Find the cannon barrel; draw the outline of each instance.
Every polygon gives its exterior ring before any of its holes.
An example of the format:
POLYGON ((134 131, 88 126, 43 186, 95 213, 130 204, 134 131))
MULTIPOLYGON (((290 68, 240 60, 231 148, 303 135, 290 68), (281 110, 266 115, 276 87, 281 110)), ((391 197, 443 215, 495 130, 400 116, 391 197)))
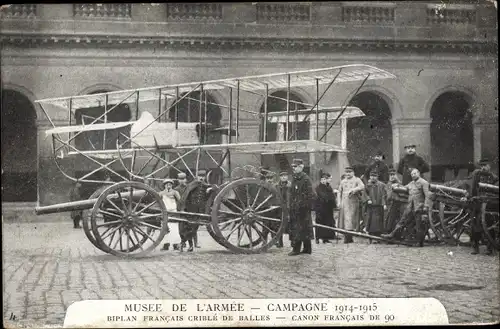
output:
POLYGON ((406 195, 406 197, 409 193, 408 194, 408 189, 405 187, 402 186, 392 187, 392 192, 393 192, 400 195, 406 195))
POLYGON ((430 191, 435 193, 438 192, 443 192, 457 196, 463 196, 467 195, 468 192, 464 189, 455 188, 437 184, 430 184, 429 189, 430 191))
MULTIPOLYGON (((41 215, 73 211, 91 209, 93 208, 98 199, 97 197, 92 199, 75 201, 53 205, 40 207, 35 207, 35 212, 37 215, 41 215)), ((133 198, 139 198, 145 195, 146 191, 143 190, 133 191, 133 198)), ((107 198, 112 200, 119 198, 118 194, 110 194, 107 198)), ((131 192, 125 192, 121 194, 122 198, 128 198, 131 192)))
POLYGON ((490 184, 483 183, 479 183, 479 190, 481 191, 493 193, 499 194, 499 186, 494 185, 490 184))

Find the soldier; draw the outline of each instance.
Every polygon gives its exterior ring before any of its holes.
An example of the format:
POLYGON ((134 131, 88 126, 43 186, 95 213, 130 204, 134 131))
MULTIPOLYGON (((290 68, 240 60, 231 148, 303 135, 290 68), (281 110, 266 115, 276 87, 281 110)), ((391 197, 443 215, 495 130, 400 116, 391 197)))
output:
MULTIPOLYGON (((285 234, 289 234, 289 217, 290 197, 290 191, 291 183, 289 180, 288 172, 282 171, 280 174, 280 180, 276 187, 281 196, 283 201, 285 204, 285 208, 281 209, 282 213, 282 218, 285 223, 285 234)), ((291 236, 289 235, 289 239, 291 242, 291 236)), ((283 241, 281 238, 281 243, 283 246, 283 241)))
MULTIPOLYGON (((206 204, 208 200, 211 188, 212 187, 205 182, 206 174, 206 170, 199 170, 195 181, 191 182, 187 187, 183 197, 184 203, 182 210, 193 213, 206 213, 206 204)), ((181 222, 179 226, 179 230, 181 237, 181 251, 183 251, 188 241, 189 247, 188 252, 193 252, 193 241, 198 229, 199 225, 186 222, 181 222)), ((196 217, 191 219, 196 221, 196 217)))
MULTIPOLYGON (((475 197, 479 195, 478 191, 479 183, 484 183, 494 185, 498 185, 499 179, 496 175, 491 172, 490 163, 488 159, 482 158, 479 163, 480 169, 475 169, 471 175, 471 182, 469 192, 470 197, 475 197)), ((473 216, 471 228, 471 240, 473 249, 472 254, 479 254, 479 243, 483 235, 483 232, 481 222, 481 203, 473 199, 472 206, 472 212, 473 216)), ((487 248, 487 255, 493 255, 493 248, 490 242, 486 240, 487 248)))
POLYGON ((378 180, 379 171, 373 169, 370 173, 370 178, 367 183, 365 188, 366 208, 366 232, 371 235, 378 236, 384 232, 384 211, 387 209, 386 204, 386 189, 385 184, 378 180))
POLYGON ((402 184, 405 186, 412 181, 411 169, 414 168, 418 169, 421 175, 425 174, 425 173, 429 172, 429 166, 423 158, 416 154, 416 145, 410 144, 405 146, 406 155, 400 160, 398 167, 398 172, 402 177, 402 184))
POLYGON ((401 220, 396 225, 395 229, 389 234, 383 234, 382 237, 389 238, 394 238, 397 234, 398 236, 403 228, 407 227, 411 220, 416 222, 416 235, 417 241, 414 246, 423 247, 424 241, 426 234, 426 225, 425 221, 427 216, 430 199, 429 184, 427 181, 420 177, 420 171, 416 168, 411 168, 411 176, 413 180, 405 186, 408 190, 409 194, 407 206, 401 220))
POLYGON ((384 184, 388 182, 389 178, 389 172, 388 174, 389 169, 387 165, 383 162, 384 157, 383 152, 379 151, 375 154, 373 163, 370 164, 367 168, 363 176, 364 178, 363 180, 365 184, 367 183, 370 178, 371 173, 372 171, 376 171, 378 175, 378 181, 383 182, 384 184))
POLYGON ((391 167, 389 170, 389 181, 386 186, 388 210, 385 222, 385 232, 388 233, 392 232, 395 229, 396 225, 401 218, 406 206, 407 198, 398 194, 393 192, 393 188, 397 186, 401 186, 401 182, 396 174, 396 170, 391 167))
MULTIPOLYGON (((358 229, 360 218, 360 197, 365 187, 361 179, 354 176, 354 172, 352 167, 349 166, 345 168, 345 178, 341 180, 339 188, 340 207, 339 228, 346 230, 355 231, 358 229)), ((344 235, 344 243, 352 243, 353 239, 351 235, 344 235)))
MULTIPOLYGON (((76 182, 75 186, 73 188, 70 193, 70 201, 80 201, 82 198, 82 185, 80 182, 76 182)), ((83 214, 83 210, 73 210, 70 215, 73 221, 74 227, 76 229, 80 228, 80 222, 82 219, 83 214)))
POLYGON ((304 166, 302 159, 294 159, 292 163, 293 173, 290 190, 290 236, 292 241, 293 249, 289 254, 291 257, 302 253, 311 254, 312 250, 311 239, 313 239, 313 228, 311 215, 312 205, 314 198, 312 183, 308 175, 303 172, 304 166), (304 246, 302 251, 300 250, 302 245, 304 246))
MULTIPOLYGON (((181 198, 179 205, 183 203, 182 197, 184 196, 184 192, 186 191, 187 187, 187 176, 185 173, 181 172, 182 173, 178 173, 177 178, 179 184, 175 189, 179 194, 181 198)), ((174 244, 173 246, 174 250, 178 250, 180 244, 174 244)), ((179 237, 180 235, 180 228, 179 230, 179 237)), ((180 224, 177 225, 180 227, 180 224)), ((167 249, 168 251, 168 246, 167 249)))
MULTIPOLYGON (((316 188, 316 200, 315 205, 316 223, 326 226, 335 227, 333 216, 333 211, 336 206, 336 202, 334 193, 332 187, 328 183, 329 173, 322 173, 320 180, 320 184, 316 188)), ((319 240, 322 239, 323 243, 330 243, 330 239, 335 239, 335 232, 331 230, 325 228, 315 227, 315 234, 316 244, 319 244, 319 240)))

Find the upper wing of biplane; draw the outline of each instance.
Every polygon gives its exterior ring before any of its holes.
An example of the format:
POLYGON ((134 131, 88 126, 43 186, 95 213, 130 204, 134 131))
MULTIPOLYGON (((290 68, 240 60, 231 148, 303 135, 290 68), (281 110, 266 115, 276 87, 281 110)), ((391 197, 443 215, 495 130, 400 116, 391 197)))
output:
POLYGON ((330 83, 335 79, 335 83, 341 83, 368 80, 395 78, 394 74, 372 66, 361 64, 352 64, 327 68, 261 75, 238 77, 232 78, 150 87, 89 95, 85 95, 36 100, 42 105, 51 105, 68 109, 88 108, 113 104, 140 102, 162 100, 166 98, 174 98, 178 95, 197 90, 202 86, 204 91, 232 88, 244 91, 258 92, 266 90, 301 87, 330 83))

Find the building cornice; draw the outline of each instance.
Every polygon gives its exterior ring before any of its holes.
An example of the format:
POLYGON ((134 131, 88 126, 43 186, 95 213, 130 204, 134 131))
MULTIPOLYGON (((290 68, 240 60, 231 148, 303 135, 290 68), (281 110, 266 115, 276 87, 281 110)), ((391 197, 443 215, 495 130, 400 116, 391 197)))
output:
POLYGON ((1 33, 0 38, 0 44, 21 47, 32 47, 33 45, 52 46, 62 45, 76 47, 100 47, 127 48, 131 46, 138 47, 157 48, 157 47, 190 49, 206 49, 206 47, 216 48, 222 50, 226 48, 261 48, 286 49, 302 51, 310 49, 319 50, 329 50, 333 49, 345 51, 352 51, 359 50, 388 52, 386 51, 435 52, 482 53, 496 53, 499 45, 493 41, 482 42, 476 41, 450 41, 408 40, 367 40, 345 39, 295 38, 252 38, 208 37, 141 37, 88 35, 84 36, 7 33, 1 33))

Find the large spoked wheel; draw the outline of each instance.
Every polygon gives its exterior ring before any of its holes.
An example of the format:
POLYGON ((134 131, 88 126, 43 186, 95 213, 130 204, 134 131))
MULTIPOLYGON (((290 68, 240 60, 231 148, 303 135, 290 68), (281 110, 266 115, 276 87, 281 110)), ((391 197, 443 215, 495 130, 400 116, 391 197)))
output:
POLYGON ((471 217, 468 209, 464 208, 458 208, 458 206, 450 205, 440 201, 439 208, 439 215, 441 222, 442 227, 445 237, 450 244, 454 244, 467 243, 470 241, 471 227, 471 217))
POLYGON ((486 237, 495 249, 500 250, 500 240, 499 217, 499 208, 498 204, 494 205, 490 205, 486 203, 482 203, 481 208, 481 221, 485 237, 486 237))
POLYGON ((254 178, 243 178, 232 182, 220 190, 214 201, 212 209, 212 228, 220 241, 225 247, 233 252, 251 254, 259 253, 265 251, 275 244, 285 229, 285 223, 282 218, 282 210, 284 205, 280 195, 273 185, 254 178))
POLYGON ((429 213, 428 215, 430 228, 434 236, 430 239, 433 239, 439 241, 446 241, 446 234, 443 228, 439 213, 439 209, 440 203, 434 201, 433 206, 433 207, 429 209, 429 213))
POLYGON ((117 256, 138 257, 145 256, 160 244, 167 232, 168 228, 167 224, 168 220, 167 211, 164 204, 159 195, 154 189, 143 183, 130 181, 118 183, 104 190, 94 206, 92 211, 91 222, 92 231, 97 242, 103 251, 117 256))

